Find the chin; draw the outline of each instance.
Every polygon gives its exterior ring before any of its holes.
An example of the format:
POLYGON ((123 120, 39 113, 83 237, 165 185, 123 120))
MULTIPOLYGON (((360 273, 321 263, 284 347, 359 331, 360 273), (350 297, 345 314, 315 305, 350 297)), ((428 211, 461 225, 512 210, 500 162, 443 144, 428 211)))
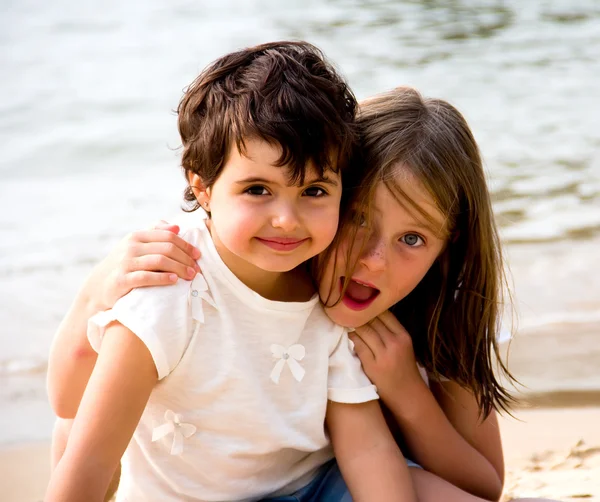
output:
POLYGON ((349 309, 342 304, 337 305, 329 308, 325 308, 326 313, 330 319, 337 324, 347 328, 355 328, 363 325, 370 321, 372 317, 364 312, 356 312, 349 309))
POLYGON ((292 261, 288 260, 261 260, 254 263, 254 265, 263 270, 267 272, 276 273, 285 273, 295 269, 303 262, 296 260, 292 261))

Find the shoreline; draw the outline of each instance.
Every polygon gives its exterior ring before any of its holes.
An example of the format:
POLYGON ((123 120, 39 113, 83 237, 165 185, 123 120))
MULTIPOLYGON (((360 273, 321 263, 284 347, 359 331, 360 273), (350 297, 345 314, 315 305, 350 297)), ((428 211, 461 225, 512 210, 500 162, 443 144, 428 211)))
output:
POLYGON ((600 389, 594 389, 586 390, 575 389, 571 390, 554 390, 514 394, 517 396, 518 401, 514 409, 520 411, 532 409, 541 410, 555 409, 584 408, 593 408, 600 407, 600 389))

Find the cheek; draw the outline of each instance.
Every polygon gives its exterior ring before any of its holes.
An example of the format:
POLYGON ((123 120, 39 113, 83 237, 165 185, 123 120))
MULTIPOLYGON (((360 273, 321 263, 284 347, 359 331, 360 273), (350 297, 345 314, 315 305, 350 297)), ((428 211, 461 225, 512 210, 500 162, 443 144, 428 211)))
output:
POLYGON ((337 221, 329 221, 321 226, 319 230, 319 238, 322 242, 322 245, 324 249, 328 247, 333 241, 336 235, 338 228, 337 221))
POLYGON ((256 228, 259 223, 259 220, 252 209, 241 205, 234 205, 230 203, 223 207, 215 207, 214 211, 215 215, 212 219, 213 225, 222 242, 228 246, 237 246, 244 242, 248 241, 249 237, 255 234, 256 228))
POLYGON ((430 268, 434 261, 429 258, 425 260, 402 260, 401 264, 397 264, 390 267, 394 272, 390 275, 390 290, 387 296, 391 306, 404 298, 419 284, 430 268))
POLYGON ((345 275, 345 268, 346 264, 345 257, 345 250, 339 246, 337 249, 328 256, 327 263, 325 263, 321 277, 319 279, 319 293, 322 300, 329 304, 335 303, 339 298, 339 293, 338 286, 340 276, 345 275))
MULTIPOLYGON (((354 256, 348 256, 348 243, 343 240, 337 244, 335 252, 331 254, 327 268, 331 272, 329 273, 337 279, 343 276, 346 276, 348 272, 348 258, 350 258, 350 263, 354 263, 354 256)), ((354 248, 351 253, 356 254, 354 248)))
POLYGON ((360 231, 354 235, 347 235, 338 242, 335 252, 330 255, 328 262, 325 268, 325 272, 328 277, 335 278, 336 285, 340 277, 353 273, 353 270, 349 270, 349 266, 354 268, 358 263, 364 237, 360 231))
POLYGON ((304 214, 304 220, 314 237, 324 241, 328 241, 327 245, 332 242, 338 230, 339 216, 339 208, 334 206, 329 206, 327 207, 319 208, 312 211, 306 211, 304 214))

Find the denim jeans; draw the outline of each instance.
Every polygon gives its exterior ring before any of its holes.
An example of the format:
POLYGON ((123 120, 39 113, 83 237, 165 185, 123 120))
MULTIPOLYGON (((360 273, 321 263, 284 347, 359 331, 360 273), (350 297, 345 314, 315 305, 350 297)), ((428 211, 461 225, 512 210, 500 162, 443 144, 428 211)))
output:
POLYGON ((307 485, 290 495, 276 497, 265 499, 260 502, 352 502, 352 499, 340 472, 336 460, 331 460, 322 466, 313 480, 307 485))
MULTIPOLYGON (((260 502, 352 502, 351 496, 335 460, 332 460, 323 465, 315 477, 309 484, 290 495, 283 496, 264 499, 260 502)), ((406 459, 407 465, 410 467, 422 468, 410 459, 406 459)))

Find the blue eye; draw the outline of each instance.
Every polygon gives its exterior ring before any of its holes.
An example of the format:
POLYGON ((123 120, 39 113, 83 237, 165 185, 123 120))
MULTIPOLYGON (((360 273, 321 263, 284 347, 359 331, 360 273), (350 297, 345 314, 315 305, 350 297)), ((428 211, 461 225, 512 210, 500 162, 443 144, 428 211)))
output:
POLYGON ((255 196, 261 196, 268 195, 269 193, 267 189, 263 186, 258 185, 254 185, 244 190, 244 193, 255 196))
POLYGON ((401 237, 400 240, 404 243, 411 247, 419 247, 425 244, 425 243, 422 237, 417 234, 412 233, 408 233, 401 237))
POLYGON ((323 188, 322 188, 318 186, 311 186, 313 187, 309 187, 304 191, 304 195, 311 197, 322 197, 328 194, 327 193, 323 188))

